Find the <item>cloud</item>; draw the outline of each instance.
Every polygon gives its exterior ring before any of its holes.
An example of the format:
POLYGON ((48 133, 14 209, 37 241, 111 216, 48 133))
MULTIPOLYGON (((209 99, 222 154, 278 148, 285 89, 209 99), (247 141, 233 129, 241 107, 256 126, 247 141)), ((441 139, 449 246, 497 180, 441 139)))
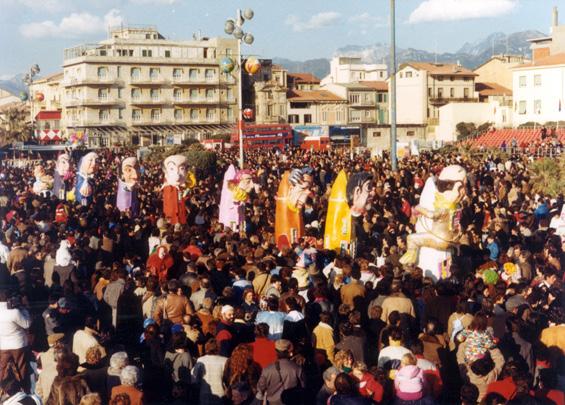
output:
POLYGON ((451 21, 469 19, 473 19, 489 17, 493 17, 505 14, 513 10, 517 4, 517 0, 425 0, 410 14, 408 22, 413 23, 436 21, 451 21))
POLYGON ((312 15, 308 20, 304 20, 294 15, 289 15, 286 20, 285 24, 291 27, 294 32, 301 32, 318 29, 329 26, 337 22, 337 21, 341 16, 341 14, 333 11, 329 11, 327 12, 322 12, 312 15))
POLYGON ((22 35, 27 38, 55 37, 60 38, 75 38, 89 35, 102 33, 106 31, 108 27, 120 25, 123 21, 120 11, 116 9, 111 9, 107 14, 102 17, 97 16, 87 13, 73 13, 68 16, 62 18, 59 23, 49 20, 41 22, 34 22, 21 25, 19 30, 22 35))
POLYGON ((349 17, 348 22, 370 26, 371 25, 382 25, 385 21, 383 17, 377 16, 373 16, 366 12, 362 13, 362 14, 349 17))

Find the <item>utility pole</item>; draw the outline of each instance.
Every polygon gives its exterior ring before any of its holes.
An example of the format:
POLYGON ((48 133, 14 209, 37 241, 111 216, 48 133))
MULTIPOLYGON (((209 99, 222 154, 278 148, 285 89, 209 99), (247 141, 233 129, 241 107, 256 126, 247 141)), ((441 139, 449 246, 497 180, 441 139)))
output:
POLYGON ((390 139, 391 145, 390 149, 392 170, 397 171, 397 155, 396 151, 397 147, 396 108, 396 60, 395 37, 395 0, 390 0, 390 55, 390 63, 391 67, 390 78, 390 92, 391 114, 390 139))

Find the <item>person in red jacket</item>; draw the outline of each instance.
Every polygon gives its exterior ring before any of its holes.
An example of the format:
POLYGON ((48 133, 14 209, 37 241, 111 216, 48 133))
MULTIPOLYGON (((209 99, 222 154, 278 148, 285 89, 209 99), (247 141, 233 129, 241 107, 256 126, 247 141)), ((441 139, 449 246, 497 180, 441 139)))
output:
POLYGON ((187 199, 187 190, 186 186, 187 176, 187 163, 186 158, 182 155, 173 155, 166 158, 164 162, 164 168, 165 181, 162 187, 163 197, 163 212, 167 220, 172 224, 186 224, 187 218, 187 212, 185 204, 187 199))
POLYGON ((255 341, 251 345, 253 349, 253 360, 259 364, 263 369, 276 361, 277 357, 275 349, 275 342, 268 339, 269 331, 269 326, 265 323, 259 323, 255 328, 255 341))
POLYGON ((366 364, 362 362, 355 362, 352 369, 351 375, 356 378, 359 382, 359 391, 360 395, 371 400, 372 402, 377 403, 381 403, 384 394, 384 390, 381 384, 375 380, 372 374, 368 372, 366 364))
POLYGON ((172 256, 168 254, 167 248, 164 246, 159 246, 155 252, 149 256, 146 264, 147 270, 152 276, 157 276, 160 282, 168 280, 167 279, 169 267, 170 269, 174 263, 172 256))

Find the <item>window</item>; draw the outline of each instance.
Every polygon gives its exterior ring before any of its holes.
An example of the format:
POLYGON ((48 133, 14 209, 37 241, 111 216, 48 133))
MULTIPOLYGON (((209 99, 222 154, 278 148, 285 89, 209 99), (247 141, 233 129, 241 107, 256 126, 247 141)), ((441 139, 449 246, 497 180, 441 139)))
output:
POLYGON ((197 80, 198 74, 198 70, 196 69, 190 69, 189 72, 189 79, 192 80, 197 80))
POLYGON ((118 111, 118 117, 121 121, 123 118, 123 110, 124 110, 123 108, 119 108, 118 111))
POLYGON ((120 78, 121 76, 121 66, 117 66, 117 77, 120 78))
POLYGON ((399 78, 403 78, 404 76, 403 72, 400 72, 399 76, 401 77, 399 78))
POLYGON ((205 76, 206 80, 213 80, 215 76, 214 70, 212 69, 206 69, 205 72, 205 76))
POLYGON ((438 88, 438 98, 443 98, 443 88, 438 88))
POLYGON ((98 67, 97 70, 97 75, 99 79, 107 79, 108 75, 108 68, 106 67, 98 67))
POLYGON ((142 57, 152 57, 152 50, 142 50, 142 57))
POLYGON ((455 81, 454 76, 450 76, 450 81, 454 81, 454 79, 455 81))
POLYGON ((228 100, 232 100, 234 99, 233 90, 234 89, 228 88, 227 91, 227 98, 228 100))
POLYGON ((171 51, 169 50, 165 50, 165 58, 170 58, 171 56, 171 51))
POLYGON ((343 117, 342 119, 342 112, 341 110, 337 110, 336 113, 336 121, 342 121, 343 117))
POLYGON ((428 97, 432 97, 433 93, 433 90, 430 86, 428 89, 428 97))
POLYGON ((536 74, 538 75, 534 75, 534 86, 538 87, 542 85, 542 79, 540 74, 536 74))
POLYGON ((109 110, 100 110, 99 113, 99 120, 104 122, 105 121, 109 121, 110 115, 110 114, 109 110))
POLYGON ((371 118, 371 111, 369 110, 365 110, 365 118, 371 118))
POLYGON ((132 100, 139 100, 141 97, 141 90, 139 88, 135 88, 131 90, 131 96, 132 100))
POLYGON ((527 83, 526 78, 526 76, 519 76, 519 87, 526 87, 527 83))
POLYGON ((179 68, 175 68, 174 70, 173 68, 173 78, 176 79, 181 79, 183 71, 179 68))
POLYGON ((191 120, 198 120, 199 116, 199 114, 197 109, 191 109, 190 116, 191 120))
POLYGON ((464 98, 468 98, 469 96, 469 88, 464 88, 464 98))
POLYGON ((534 100, 534 113, 537 114, 541 114, 541 110, 542 106, 541 104, 541 100, 534 100))
POLYGON ((213 121, 215 118, 215 110, 213 109, 207 109, 206 113, 206 117, 208 121, 213 121))
POLYGON ((210 100, 214 98, 214 90, 212 89, 207 89, 206 92, 206 97, 209 101, 210 100))
POLYGON ((412 73, 413 72, 410 71, 406 72, 406 78, 412 78, 412 73))
POLYGON ((379 72, 379 77, 382 78, 384 77, 384 73, 382 72, 383 71, 379 72))
POLYGON ((453 98, 455 97, 455 90, 454 88, 450 88, 450 97, 453 98))
POLYGON ((304 117, 304 122, 305 124, 310 123, 312 123, 312 115, 310 114, 305 114, 304 117))
POLYGON ((233 113, 233 109, 232 107, 228 107, 227 110, 227 118, 229 119, 233 119, 234 114, 233 113))
POLYGON ((132 121, 137 122, 141 121, 141 110, 139 109, 133 109, 132 112, 132 121))
POLYGON ((524 100, 520 101, 519 102, 518 109, 518 113, 524 115, 522 114, 526 114, 526 101, 524 100))
POLYGON ((198 90, 196 89, 191 89, 190 92, 190 98, 191 100, 195 100, 198 99, 198 90))
POLYGON ((438 76, 437 79, 439 81, 443 81, 444 77, 443 79, 443 76, 438 76))
POLYGON ((176 121, 181 121, 183 117, 183 110, 181 109, 175 109, 174 112, 174 117, 176 121))
POLYGON ((406 134, 408 136, 413 136, 415 135, 415 131, 407 131, 406 134))
POLYGON ((104 101, 108 99, 108 93, 109 93, 108 89, 98 89, 98 98, 100 101, 104 101))
POLYGON ((153 101, 158 101, 160 97, 160 90, 158 89, 151 89, 150 92, 150 96, 153 101))
POLYGON ((160 72, 159 68, 150 68, 150 79, 154 80, 159 78, 159 74, 160 72))
POLYGON ((132 68, 131 71, 131 78, 135 80, 138 80, 140 78, 141 74, 141 69, 139 68, 132 68))
POLYGON ((180 101, 182 98, 182 90, 177 88, 173 91, 174 100, 176 101, 180 101))
POLYGON ((271 117, 273 114, 273 107, 272 105, 268 105, 267 108, 267 116, 271 117))
POLYGON ((123 96, 123 90, 122 88, 118 88, 117 95, 118 99, 121 99, 123 96))
POLYGON ((323 111, 322 114, 322 122, 327 122, 328 118, 328 115, 326 111, 323 111))
POLYGON ((373 137, 381 137, 381 132, 379 131, 375 131, 377 132, 373 132, 373 137))
POLYGON ((299 122, 299 115, 295 114, 292 114, 288 116, 288 119, 289 123, 294 124, 300 123, 299 122))
POLYGON ((158 109, 152 109, 151 112, 151 120, 155 122, 161 121, 160 120, 160 112, 162 112, 158 109))
POLYGON ((354 104, 358 104, 360 99, 360 98, 359 94, 351 94, 350 93, 349 98, 350 103, 354 104))
POLYGON ((207 48, 203 48, 203 58, 206 59, 208 58, 208 50, 207 48))

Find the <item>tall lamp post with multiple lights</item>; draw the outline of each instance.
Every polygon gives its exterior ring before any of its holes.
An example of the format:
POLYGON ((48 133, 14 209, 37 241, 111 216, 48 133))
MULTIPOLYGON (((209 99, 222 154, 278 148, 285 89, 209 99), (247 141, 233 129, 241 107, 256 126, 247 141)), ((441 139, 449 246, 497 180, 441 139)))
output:
POLYGON ((28 97, 30 101, 31 126, 32 138, 34 135, 34 112, 33 105, 34 101, 33 96, 31 93, 31 85, 32 87, 34 77, 40 72, 40 68, 38 64, 34 64, 30 67, 30 71, 24 76, 23 81, 28 87, 28 97))
POLYGON ((243 138, 243 132, 242 127, 243 123, 242 82, 243 77, 242 72, 243 69, 242 62, 241 46, 242 40, 245 44, 250 45, 254 42, 254 38, 252 34, 244 32, 242 28, 245 21, 253 18, 254 14, 253 10, 248 8, 242 11, 237 9, 235 19, 227 19, 225 23, 224 30, 226 34, 231 35, 237 39, 238 48, 237 53, 239 71, 238 90, 238 125, 239 147, 239 163, 240 169, 243 169, 244 163, 243 138))
POLYGON ((397 143, 396 102, 396 58, 395 35, 395 0, 390 0, 390 56, 390 95, 391 111, 390 120, 391 118, 390 141, 391 145, 390 149, 392 170, 397 171, 397 143))

